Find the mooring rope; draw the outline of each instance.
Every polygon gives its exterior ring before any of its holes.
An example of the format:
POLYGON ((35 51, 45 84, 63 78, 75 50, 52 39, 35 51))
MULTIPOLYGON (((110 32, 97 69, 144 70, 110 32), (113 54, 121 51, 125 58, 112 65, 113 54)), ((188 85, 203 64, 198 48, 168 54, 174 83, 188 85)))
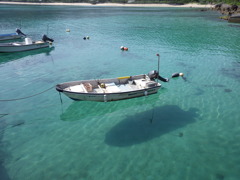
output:
POLYGON ((0 118, 1 118, 5 116, 9 114, 4 113, 6 114, 0 114, 0 118))
POLYGON ((20 98, 12 99, 0 99, 0 101, 16 101, 25 99, 33 97, 44 93, 55 87, 55 86, 52 87, 47 89, 41 92, 28 96, 20 98))

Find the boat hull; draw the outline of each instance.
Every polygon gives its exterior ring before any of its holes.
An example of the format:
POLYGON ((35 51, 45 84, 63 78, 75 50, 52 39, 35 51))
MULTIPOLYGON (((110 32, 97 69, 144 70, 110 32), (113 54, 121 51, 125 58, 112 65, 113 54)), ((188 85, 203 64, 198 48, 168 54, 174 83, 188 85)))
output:
POLYGON ((0 41, 11 40, 15 39, 19 39, 23 37, 22 35, 14 34, 7 34, 5 35, 0 35, 0 41))
POLYGON ((238 14, 233 14, 233 15, 229 17, 228 22, 235 23, 240 23, 240 13, 236 13, 238 14))
POLYGON ((7 44, 0 44, 0 52, 16 52, 25 51, 37 49, 42 48, 49 47, 49 43, 47 42, 45 43, 34 44, 24 45, 14 45, 13 43, 7 44))
POLYGON ((77 101, 97 101, 101 102, 116 101, 126 99, 150 95, 158 92, 158 90, 161 86, 161 84, 148 77, 150 76, 143 74, 141 75, 127 76, 109 79, 86 80, 76 81, 67 82, 56 85, 56 90, 70 98, 77 101))
POLYGON ((96 101, 101 102, 116 101, 125 99, 129 99, 137 97, 146 96, 152 94, 157 93, 160 86, 156 86, 156 87, 145 89, 134 91, 129 92, 113 93, 100 93, 102 94, 94 93, 75 93, 63 91, 62 93, 63 93, 70 98, 77 101, 96 101))
POLYGON ((240 23, 240 16, 236 17, 230 17, 228 20, 228 22, 235 23, 240 23))

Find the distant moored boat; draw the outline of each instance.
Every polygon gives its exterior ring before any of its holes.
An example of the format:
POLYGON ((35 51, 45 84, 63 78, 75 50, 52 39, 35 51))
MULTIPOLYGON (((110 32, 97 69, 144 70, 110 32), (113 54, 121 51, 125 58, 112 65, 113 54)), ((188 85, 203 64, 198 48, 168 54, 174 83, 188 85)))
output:
POLYGON ((228 22, 236 23, 240 23, 240 14, 235 14, 231 16, 230 16, 228 20, 228 22))
POLYGON ((0 41, 9 40, 18 39, 26 36, 20 29, 16 29, 16 33, 2 34, 0 34, 0 41))
POLYGON ((4 43, 0 43, 0 52, 14 52, 25 51, 37 49, 41 48, 50 47, 50 46, 54 40, 49 38, 45 35, 44 34, 42 40, 37 41, 33 41, 29 38, 25 38, 25 41, 23 42, 4 43))

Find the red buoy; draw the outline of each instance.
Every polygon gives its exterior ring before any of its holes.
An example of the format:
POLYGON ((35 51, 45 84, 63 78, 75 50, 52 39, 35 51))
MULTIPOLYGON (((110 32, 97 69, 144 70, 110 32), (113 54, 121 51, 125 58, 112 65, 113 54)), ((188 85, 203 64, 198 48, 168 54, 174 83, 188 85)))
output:
POLYGON ((120 49, 124 51, 128 51, 128 48, 123 46, 121 46, 120 49))

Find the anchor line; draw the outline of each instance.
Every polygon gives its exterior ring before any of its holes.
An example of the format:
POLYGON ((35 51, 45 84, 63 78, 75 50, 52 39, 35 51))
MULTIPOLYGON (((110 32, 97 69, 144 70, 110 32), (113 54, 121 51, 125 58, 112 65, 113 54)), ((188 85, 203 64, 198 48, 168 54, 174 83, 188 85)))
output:
POLYGON ((0 99, 0 101, 16 101, 25 99, 33 97, 44 93, 55 87, 56 86, 52 86, 52 87, 45 90, 41 92, 28 96, 20 98, 12 99, 0 99))
POLYGON ((2 117, 9 115, 7 114, 0 114, 0 118, 4 118, 2 117))

